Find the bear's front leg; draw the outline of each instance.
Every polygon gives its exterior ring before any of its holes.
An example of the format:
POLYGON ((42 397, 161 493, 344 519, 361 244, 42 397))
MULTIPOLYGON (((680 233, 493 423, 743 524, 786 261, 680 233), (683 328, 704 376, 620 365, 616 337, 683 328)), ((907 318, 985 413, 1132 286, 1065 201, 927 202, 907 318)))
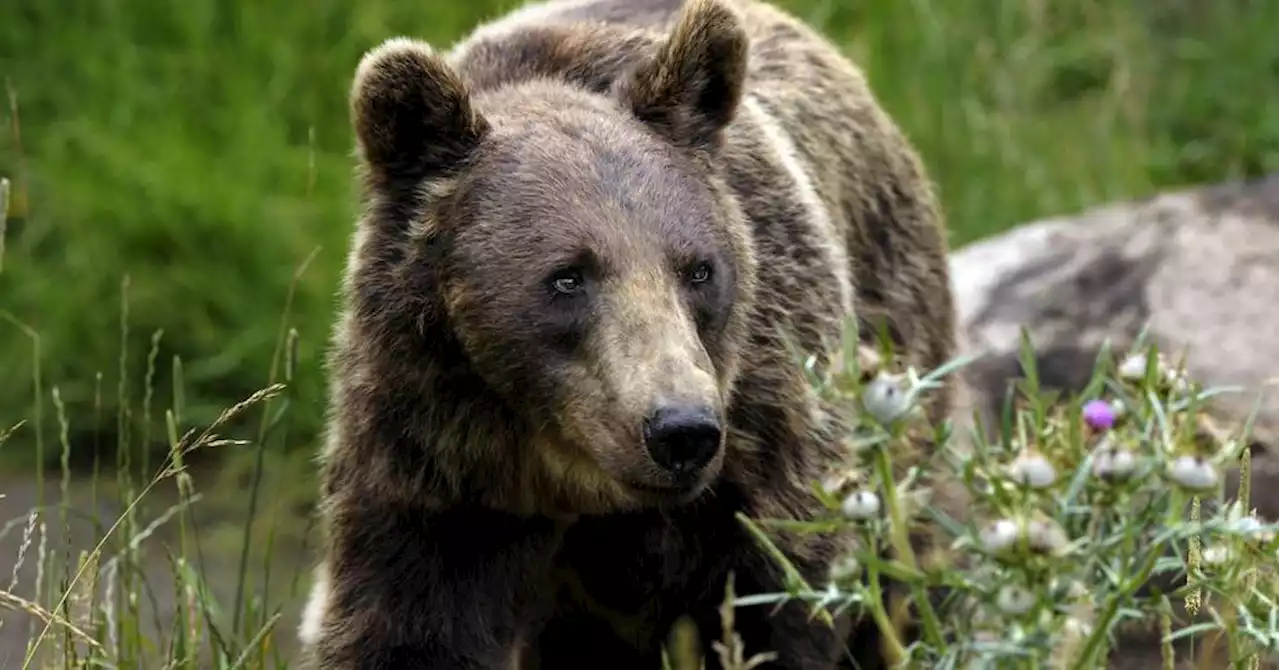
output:
POLYGON ((524 518, 476 508, 435 512, 348 500, 331 507, 331 538, 326 560, 319 630, 306 651, 307 666, 316 670, 510 670, 517 667, 521 647, 531 641, 544 606, 548 567, 559 535, 552 521, 540 518, 524 518))

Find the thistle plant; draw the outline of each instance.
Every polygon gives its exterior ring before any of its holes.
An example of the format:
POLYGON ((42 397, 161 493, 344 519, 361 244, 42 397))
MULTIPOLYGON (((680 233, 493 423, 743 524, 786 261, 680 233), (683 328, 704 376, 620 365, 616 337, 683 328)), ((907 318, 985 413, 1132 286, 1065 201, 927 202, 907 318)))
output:
POLYGON ((1119 636, 1136 626, 1159 626, 1164 667, 1174 668, 1174 643, 1181 640, 1221 654, 1200 667, 1251 668, 1276 654, 1280 619, 1276 578, 1277 528, 1247 509, 1250 420, 1231 432, 1217 427, 1203 408, 1216 391, 1206 391, 1141 337, 1132 350, 1117 356, 1104 346, 1089 384, 1077 395, 1061 395, 1040 389, 1030 345, 1024 334, 1022 352, 1024 376, 1006 397, 998 427, 983 426, 979 416, 969 434, 956 434, 950 421, 931 426, 923 409, 931 392, 967 362, 958 359, 924 375, 893 355, 892 347, 860 345, 852 328, 838 362, 823 373, 812 357, 805 367, 817 392, 853 410, 848 467, 815 489, 830 515, 814 521, 744 520, 767 546, 769 529, 849 534, 850 550, 835 563, 826 584, 800 584, 786 593, 748 594, 737 599, 738 606, 765 605, 798 598, 829 614, 846 611, 870 618, 880 630, 884 654, 895 667, 1098 669, 1124 643, 1119 636), (1233 465, 1243 467, 1238 500, 1223 500, 1224 471, 1233 465), (946 492, 948 482, 963 485, 961 500, 946 492))

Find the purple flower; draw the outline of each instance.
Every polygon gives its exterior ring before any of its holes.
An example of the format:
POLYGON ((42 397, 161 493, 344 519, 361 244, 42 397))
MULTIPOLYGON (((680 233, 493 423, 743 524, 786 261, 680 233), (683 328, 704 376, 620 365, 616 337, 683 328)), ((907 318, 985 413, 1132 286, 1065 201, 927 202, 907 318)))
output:
POLYGON ((1083 418, 1088 425, 1095 430, 1102 431, 1112 428, 1115 418, 1115 414, 1110 404, 1102 400, 1092 400, 1085 404, 1082 409, 1083 418))

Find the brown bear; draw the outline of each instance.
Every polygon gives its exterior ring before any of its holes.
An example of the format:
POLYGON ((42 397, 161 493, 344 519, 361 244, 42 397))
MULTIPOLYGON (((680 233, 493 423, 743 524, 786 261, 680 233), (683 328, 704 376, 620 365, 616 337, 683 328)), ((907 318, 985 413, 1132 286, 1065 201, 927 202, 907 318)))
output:
MULTIPOLYGON (((868 332, 878 323, 920 367, 935 367, 953 355, 953 317, 944 232, 933 189, 912 147, 875 101, 860 71, 817 33, 778 9, 754 0, 558 0, 526 7, 481 28, 445 54, 411 38, 392 38, 367 53, 356 69, 350 100, 364 190, 331 358, 331 430, 321 461, 325 550, 300 631, 305 662, 313 668, 659 668, 662 641, 676 618, 688 613, 708 645, 721 634, 717 609, 731 573, 738 594, 782 591, 782 573, 735 517, 808 519, 823 509, 811 487, 839 457, 848 413, 823 401, 808 385, 797 352, 827 359, 854 310, 868 332)), ((846 659, 850 623, 813 621, 806 606, 738 610, 735 624, 750 653, 774 652, 778 669, 835 668, 846 659)), ((788 537, 782 548, 811 584, 824 584, 838 544, 831 536, 788 537)), ((949 400, 946 391, 934 395, 932 414, 941 418, 949 400)), ((855 645, 874 661, 872 644, 855 645)))

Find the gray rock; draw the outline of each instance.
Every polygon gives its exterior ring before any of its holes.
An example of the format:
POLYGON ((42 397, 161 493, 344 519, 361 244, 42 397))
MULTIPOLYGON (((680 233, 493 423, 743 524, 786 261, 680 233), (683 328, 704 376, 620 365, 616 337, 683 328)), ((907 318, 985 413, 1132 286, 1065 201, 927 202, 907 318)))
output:
MULTIPOLYGON (((1208 387, 1240 387, 1245 391, 1220 395, 1210 411, 1237 426, 1262 398, 1254 430, 1255 468, 1276 479, 1277 409, 1277 370, 1280 366, 1280 230, 1277 219, 1277 178, 1273 176, 1245 183, 1198 188, 1095 209, 1079 215, 1034 222, 997 237, 958 249, 952 256, 952 273, 966 350, 981 357, 966 373, 979 409, 987 419, 997 416, 1008 381, 1022 373, 1018 361, 1019 329, 1026 326, 1037 355, 1037 367, 1045 386, 1077 391, 1088 379, 1101 344, 1108 339, 1114 352, 1127 349, 1143 329, 1174 361, 1185 353, 1188 372, 1208 387)), ((1266 487, 1262 514, 1276 518, 1275 486, 1266 487)))

